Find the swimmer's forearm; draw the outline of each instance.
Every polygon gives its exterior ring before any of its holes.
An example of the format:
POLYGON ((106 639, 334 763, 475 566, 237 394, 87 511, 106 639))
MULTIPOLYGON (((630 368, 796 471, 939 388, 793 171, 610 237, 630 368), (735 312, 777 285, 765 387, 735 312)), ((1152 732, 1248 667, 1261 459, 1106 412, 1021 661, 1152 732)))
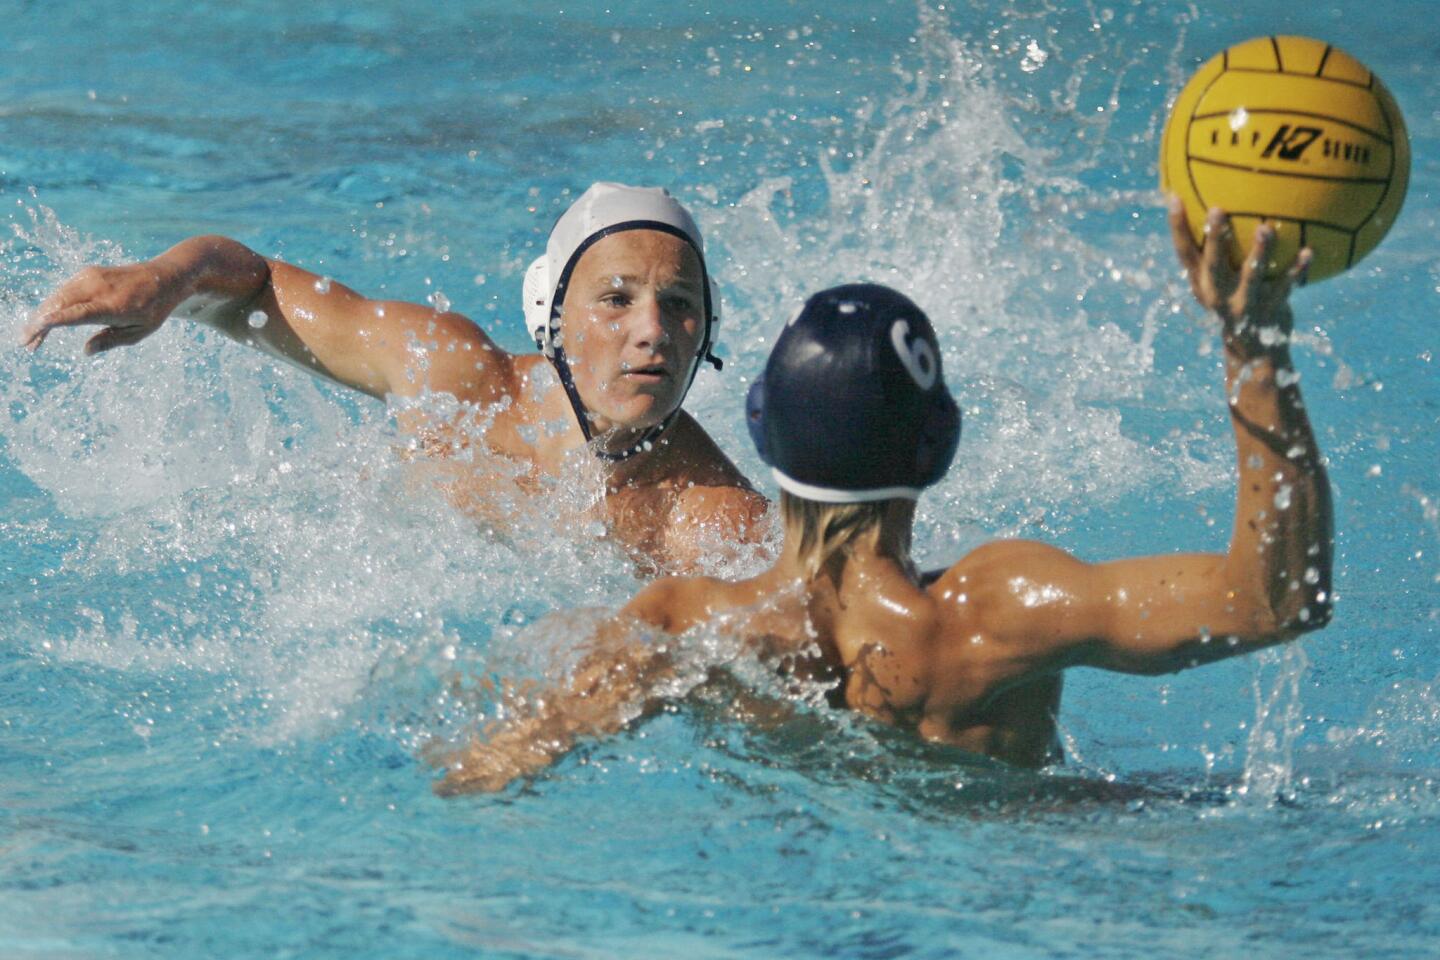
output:
POLYGON ((282 306, 286 286, 313 288, 319 280, 314 274, 278 261, 267 260, 239 242, 220 236, 192 236, 164 253, 153 262, 175 278, 179 303, 174 315, 203 324, 244 345, 253 347, 316 375, 345 384, 328 370, 305 340, 305 328, 317 326, 314 312, 287 310, 282 306))
POLYGON ((1288 635, 1323 625, 1330 618, 1333 521, 1330 490, 1322 456, 1311 428, 1287 347, 1282 343, 1267 349, 1245 349, 1232 343, 1226 349, 1227 391, 1237 446, 1239 484, 1235 525, 1227 562, 1232 580, 1263 601, 1270 629, 1288 635))
POLYGON ((265 259, 236 241, 215 235, 189 238, 151 262, 174 280, 175 316, 205 324, 238 343, 253 347, 315 375, 378 397, 391 391, 390 377, 376 365, 373 344, 378 338, 372 327, 385 316, 385 306, 394 306, 392 312, 417 311, 433 317, 434 311, 407 304, 387 305, 375 304, 341 284, 281 261, 265 259))
POLYGON ((628 644, 595 652, 581 662, 569 687, 534 696, 535 713, 510 723, 503 729, 459 752, 447 761, 448 773, 434 788, 442 796, 479 792, 498 792, 516 780, 536 775, 565 755, 581 740, 611 735, 654 710, 659 702, 654 691, 675 672, 672 660, 664 648, 652 649, 628 644))
POLYGON ((269 281, 269 264, 265 259, 238 242, 221 236, 198 236, 182 241, 150 262, 171 279, 177 315, 198 320, 232 335, 230 328, 244 323, 243 308, 258 296, 269 281))

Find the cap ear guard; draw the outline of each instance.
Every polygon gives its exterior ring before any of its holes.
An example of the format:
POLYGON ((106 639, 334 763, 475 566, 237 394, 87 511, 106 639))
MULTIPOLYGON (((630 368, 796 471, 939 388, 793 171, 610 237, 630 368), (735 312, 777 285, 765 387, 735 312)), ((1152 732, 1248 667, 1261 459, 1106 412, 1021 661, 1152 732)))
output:
POLYGON ((533 343, 547 356, 553 356, 553 345, 549 332, 551 310, 549 306, 551 291, 547 256, 543 253, 533 261, 527 269, 523 279, 522 292, 524 319, 533 343))
POLYGON ((760 457, 767 465, 771 464, 765 430, 764 414, 765 398, 764 378, 760 375, 751 385, 747 393, 745 415, 748 431, 760 457))
POLYGON ((938 483, 945 475, 954 459, 961 433, 961 415, 958 405, 942 384, 937 384, 939 395, 932 400, 921 424, 915 457, 916 475, 921 478, 921 485, 927 487, 938 483))

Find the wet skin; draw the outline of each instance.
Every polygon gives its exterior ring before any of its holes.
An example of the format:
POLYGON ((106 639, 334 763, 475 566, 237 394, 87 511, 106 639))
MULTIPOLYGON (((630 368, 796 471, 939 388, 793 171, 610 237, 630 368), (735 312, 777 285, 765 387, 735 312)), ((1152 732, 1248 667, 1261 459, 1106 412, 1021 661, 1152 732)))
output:
MULTIPOLYGON (((421 404, 404 407, 397 416, 401 427, 419 436, 423 450, 438 459, 479 445, 487 456, 452 459, 443 479, 455 502, 489 523, 506 521, 494 507, 497 492, 514 493, 518 465, 521 490, 544 489, 546 482, 602 484, 603 493, 596 511, 643 571, 684 571, 711 559, 717 544, 743 545, 761 539, 768 505, 689 415, 682 412, 651 449, 615 465, 605 465, 583 450, 586 441, 548 360, 536 354, 513 355, 500 348, 475 324, 460 314, 404 302, 374 300, 294 266, 260 257, 235 241, 213 236, 188 239, 152 261, 116 267, 88 268, 66 282, 35 311, 22 339, 34 350, 58 327, 101 326, 85 345, 87 354, 133 345, 157 330, 177 309, 236 340, 368 395, 402 400, 449 393, 469 408, 462 418, 438 418, 421 404), (266 319, 257 329, 247 319, 258 310, 266 319)), ((694 250, 671 234, 635 229, 605 237, 586 251, 575 268, 559 327, 582 400, 590 412, 597 444, 619 451, 677 408, 703 327, 703 280, 694 250)))
POLYGON ((753 654, 813 678, 835 682, 836 699, 848 707, 921 736, 1022 765, 1042 765, 1054 756, 1062 670, 1079 665, 1137 674, 1173 672, 1287 641, 1329 621, 1333 534, 1328 482, 1290 363, 1288 293, 1310 259, 1306 251, 1292 272, 1270 281, 1264 275, 1275 233, 1262 226, 1249 259, 1237 275, 1225 251, 1232 239, 1226 217, 1212 210, 1204 251, 1195 248, 1179 205, 1171 205, 1171 234, 1197 300, 1217 317, 1224 349, 1226 391, 1239 468, 1234 529, 1226 553, 1184 553, 1089 564, 1054 546, 1032 541, 996 541, 979 547, 924 587, 909 556, 913 502, 892 499, 881 525, 810 577, 790 532, 772 569, 737 583, 706 577, 674 577, 654 581, 601 630, 569 684, 530 698, 531 708, 447 758, 441 794, 494 790, 542 769, 583 737, 611 733, 662 704, 658 693, 676 673, 678 658, 664 638, 718 624, 753 654))

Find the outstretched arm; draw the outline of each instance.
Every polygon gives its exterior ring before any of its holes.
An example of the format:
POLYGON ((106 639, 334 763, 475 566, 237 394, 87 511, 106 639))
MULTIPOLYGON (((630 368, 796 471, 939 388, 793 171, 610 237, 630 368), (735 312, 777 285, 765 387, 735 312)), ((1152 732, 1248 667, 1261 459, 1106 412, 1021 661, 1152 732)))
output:
POLYGON ((647 644, 636 633, 637 626, 671 627, 666 610, 670 581, 656 581, 644 590, 615 617, 602 626, 589 653, 580 662, 567 686, 527 694, 514 719, 497 722, 484 734, 442 761, 448 773, 433 786, 441 797, 476 792, 498 792, 517 779, 533 776, 570 751, 580 739, 614 734, 635 720, 652 713, 669 693, 670 682, 677 679, 676 660, 668 644, 647 644))
POLYGON ((992 690, 1070 665, 1088 665, 1135 673, 1169 672, 1282 642, 1327 623, 1331 614, 1332 515, 1328 482, 1290 359, 1291 314, 1287 299, 1292 283, 1301 278, 1311 255, 1304 250, 1293 270, 1274 280, 1264 276, 1275 234, 1264 225, 1257 231, 1255 247, 1237 275, 1226 253, 1232 241, 1228 219, 1217 210, 1210 213, 1204 250, 1194 247, 1181 208, 1174 204, 1169 218, 1175 245, 1197 300, 1220 319, 1228 406, 1235 439, 1239 476, 1233 534, 1226 553, 1145 557, 1091 565, 1053 548, 1027 543, 996 544, 977 550, 931 589, 961 591, 965 577, 989 586, 974 598, 985 605, 987 629, 1001 642, 992 645, 986 688, 992 690))
POLYGON ((151 261, 114 267, 88 267, 69 280, 36 309, 22 339, 36 350, 55 327, 102 326, 86 345, 87 354, 139 343, 175 314, 203 322, 235 340, 257 348, 338 383, 378 397, 390 394, 413 396, 427 389, 471 400, 494 400, 509 387, 512 360, 465 317, 410 303, 370 300, 342 285, 280 261, 267 260, 235 241, 213 235, 187 239, 151 261))

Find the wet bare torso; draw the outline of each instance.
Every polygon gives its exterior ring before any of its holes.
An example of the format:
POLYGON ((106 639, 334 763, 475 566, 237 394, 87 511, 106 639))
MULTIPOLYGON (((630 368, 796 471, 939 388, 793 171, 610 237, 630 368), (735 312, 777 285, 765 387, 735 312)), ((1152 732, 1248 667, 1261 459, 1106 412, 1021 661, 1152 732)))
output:
POLYGON ((805 682, 831 685, 830 703, 853 709, 936 742, 945 743, 1021 765, 1038 766, 1059 759, 1056 719, 1063 684, 1059 673, 997 690, 990 681, 996 658, 1004 658, 1003 642, 984 629, 984 596, 957 601, 953 576, 922 587, 914 573, 889 562, 847 565, 837 581, 823 575, 805 588, 772 572, 734 584, 703 577, 682 581, 664 602, 673 617, 666 630, 681 630, 715 616, 745 611, 735 628, 759 654, 805 682))
POLYGON ((483 525, 498 530, 510 529, 523 512, 542 509, 545 520, 561 530, 591 530, 597 523, 633 560, 640 575, 695 571, 763 541, 769 506, 689 415, 683 411, 651 448, 610 467, 582 444, 575 418, 549 365, 542 356, 518 359, 519 381, 514 393, 472 409, 444 428, 418 427, 426 457, 452 502, 483 525))

